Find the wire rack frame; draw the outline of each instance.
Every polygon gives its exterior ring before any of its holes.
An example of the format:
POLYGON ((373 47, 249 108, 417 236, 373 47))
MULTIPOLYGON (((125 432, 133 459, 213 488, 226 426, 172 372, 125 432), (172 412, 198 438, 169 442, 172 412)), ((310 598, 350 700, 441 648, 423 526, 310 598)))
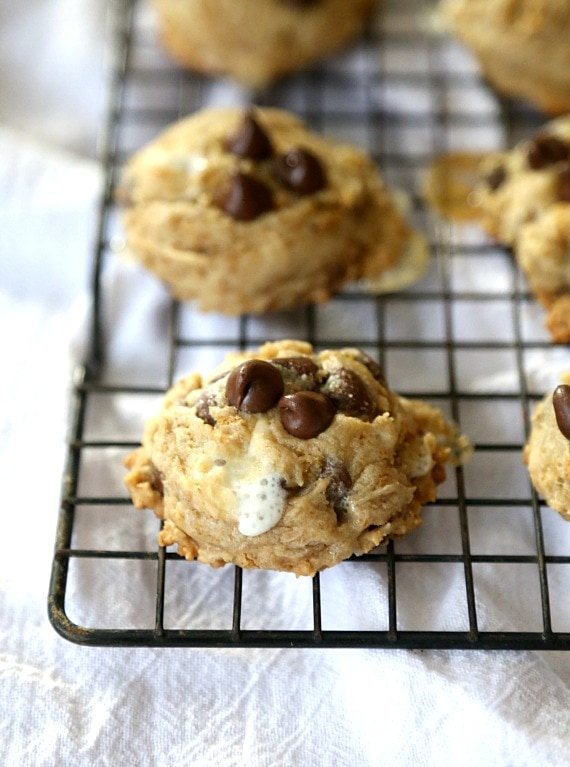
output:
MULTIPOLYGON (((553 630, 553 612, 547 568, 554 565, 570 566, 570 552, 553 554, 546 551, 542 515, 544 504, 533 491, 506 498, 469 496, 463 468, 455 470, 455 493, 437 500, 438 507, 456 512, 461 547, 456 553, 405 552, 392 542, 370 554, 348 560, 358 568, 374 564, 383 569, 386 587, 386 625, 376 630, 328 629, 323 621, 324 580, 318 573, 311 581, 311 628, 257 629, 243 627, 243 570, 233 567, 233 598, 226 628, 168 628, 164 617, 168 591, 167 566, 181 558, 160 547, 142 550, 83 548, 73 545, 78 512, 104 504, 126 514, 131 501, 123 496, 80 494, 79 475, 86 451, 129 450, 139 446, 133 439, 91 439, 86 432, 87 411, 94 397, 161 395, 175 378, 181 358, 187 350, 255 346, 267 340, 249 316, 239 318, 237 336, 197 338, 183 322, 184 306, 174 301, 170 307, 167 374, 164 386, 108 383, 105 377, 106 344, 101 274, 112 245, 113 191, 120 168, 128 153, 119 136, 125 125, 148 123, 157 129, 178 117, 190 108, 200 108, 204 82, 198 77, 172 69, 156 69, 137 62, 133 52, 148 41, 137 39, 138 4, 133 0, 116 0, 110 3, 110 79, 107 112, 101 138, 100 155, 106 176, 99 208, 92 277, 93 307, 89 355, 75 372, 70 417, 67 461, 63 479, 48 604, 49 619, 56 631, 72 642, 92 646, 379 648, 515 649, 570 650, 570 632, 553 630), (152 610, 155 619, 143 628, 84 626, 67 615, 70 564, 83 560, 120 563, 151 562, 156 584, 152 610), (463 569, 466 618, 464 630, 415 630, 401 627, 397 594, 402 590, 396 572, 403 564, 451 564, 463 569), (481 605, 473 572, 478 565, 527 565, 536 571, 540 601, 540 625, 534 630, 488 630, 480 626, 481 605), (470 527, 470 509, 521 508, 531 511, 535 551, 486 554, 474 552, 470 527), (134 81, 159 84, 176 81, 185 98, 159 109, 125 102, 126 87, 134 81)), ((377 337, 365 344, 385 366, 392 351, 408 354, 439 352, 448 377, 443 390, 409 388, 404 394, 441 403, 458 423, 466 403, 521 407, 525 431, 521 439, 498 443, 481 439, 474 445, 480 455, 519 455, 528 432, 530 407, 539 394, 528 389, 524 368, 528 350, 548 348, 548 341, 525 337, 522 317, 530 299, 512 263, 508 265, 510 287, 501 293, 459 290, 452 283, 453 258, 474 255, 483 261, 497 250, 489 245, 456 244, 452 249, 446 223, 433 226, 432 254, 437 263, 437 278, 432 285, 393 297, 346 291, 334 297, 339 306, 365 302, 372 308, 377 337), (505 350, 515 356, 518 379, 516 392, 487 391, 483 394, 463 390, 458 379, 458 353, 475 351, 484 354, 505 350), (482 311, 498 302, 507 302, 513 329, 512 339, 456 339, 453 325, 457 304, 474 301, 482 311), (436 300, 442 308, 441 337, 391 340, 386 329, 395 300, 403 305, 436 300)), ((337 89, 347 97, 344 71, 325 65, 295 77, 293 86, 303 96, 295 109, 316 131, 325 124, 357 127, 383 174, 395 170, 414 171, 429 164, 430 158, 449 149, 447 141, 449 127, 485 122, 487 117, 449 110, 444 95, 446 86, 468 90, 476 85, 472 74, 441 72, 433 54, 437 42, 416 29, 407 30, 405 16, 415 4, 395 4, 397 24, 385 35, 403 47, 425 46, 427 67, 421 71, 384 72, 382 68, 364 72, 359 108, 344 109, 342 103, 329 111, 324 104, 325 88, 337 89), (372 96, 372 89, 388 79, 395 86, 419 87, 430 94, 430 108, 413 115, 378 107, 372 96), (427 129, 430 143, 412 156, 389 149, 385 134, 411 124, 427 129)), ((526 108, 505 102, 499 105, 508 144, 513 143, 517 130, 538 126, 542 118, 526 108)), ((318 309, 310 306, 300 310, 305 339, 317 346, 321 343, 318 309)), ((361 43, 361 50, 382 50, 385 42, 384 31, 372 29, 361 43)), ((277 86, 256 98, 260 105, 283 105, 282 86, 277 86)), ((327 346, 362 345, 362 337, 327 338, 327 346)), ((424 214, 421 200, 411 191, 413 213, 424 214)))

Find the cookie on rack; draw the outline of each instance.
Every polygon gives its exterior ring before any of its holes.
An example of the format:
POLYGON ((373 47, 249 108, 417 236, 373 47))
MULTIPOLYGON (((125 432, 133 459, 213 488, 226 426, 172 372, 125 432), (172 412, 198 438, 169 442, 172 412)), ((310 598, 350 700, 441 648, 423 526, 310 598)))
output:
MULTIPOLYGON (((568 203, 554 205, 535 222, 530 223, 523 228, 516 249, 516 257, 525 275, 531 291, 547 310, 546 324, 553 342, 570 344, 570 195, 568 203)), ((570 172, 568 176, 570 183, 570 172)))
POLYGON ((254 87, 261 87, 281 76, 304 68, 322 57, 343 47, 362 33, 376 4, 376 0, 248 0, 153 0, 158 22, 160 39, 171 56, 186 68, 209 75, 228 75, 241 82, 254 87))
POLYGON ((389 389, 378 364, 360 350, 351 348, 315 352, 310 344, 298 341, 269 342, 252 352, 229 354, 221 366, 207 377, 191 373, 168 392, 162 409, 146 426, 142 445, 128 457, 126 483, 136 508, 151 508, 165 522, 159 540, 164 545, 177 544, 180 555, 218 567, 230 562, 245 568, 264 568, 310 576, 355 554, 364 554, 387 539, 403 535, 420 525, 422 506, 436 498, 437 486, 445 479, 445 466, 458 464, 468 455, 469 445, 439 410, 423 402, 405 399, 389 389))
POLYGON ((372 161, 354 146, 330 142, 308 130, 305 124, 289 112, 270 108, 208 108, 174 124, 128 161, 117 196, 122 208, 128 250, 167 285, 174 296, 182 300, 196 299, 200 308, 232 315, 278 310, 310 302, 322 302, 348 282, 364 278, 372 289, 394 289, 423 275, 428 257, 424 239, 407 225, 372 161))
POLYGON ((471 49, 477 58, 485 76, 496 90, 508 96, 526 99, 551 116, 570 111, 570 6, 567 0, 442 0, 442 14, 454 34, 471 49))
POLYGON ((562 383, 549 393, 537 405, 533 414, 530 435, 524 450, 524 459, 528 466, 529 473, 534 487, 550 507, 561 514, 564 519, 570 521, 570 371, 562 376, 562 383))
POLYGON ((482 164, 480 174, 481 180, 474 195, 484 228, 501 243, 511 247, 533 294, 548 311, 547 323, 553 342, 570 343, 570 319, 568 312, 570 297, 570 116, 564 116, 549 122, 533 137, 520 143, 512 150, 491 155, 482 164))

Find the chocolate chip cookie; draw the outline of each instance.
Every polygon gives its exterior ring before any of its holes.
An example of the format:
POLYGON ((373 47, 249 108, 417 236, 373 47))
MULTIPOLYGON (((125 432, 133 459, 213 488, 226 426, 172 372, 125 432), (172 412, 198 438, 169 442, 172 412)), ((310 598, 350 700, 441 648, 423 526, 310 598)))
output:
POLYGON ((302 69, 323 56, 342 47, 362 32, 377 0, 245 0, 153 0, 158 20, 160 37, 167 51, 184 67, 210 75, 229 75, 241 82, 256 87, 262 86, 284 74, 302 69))
POLYGON ((474 52, 488 81, 503 94, 528 100, 550 115, 562 114, 570 110, 570 6, 566 0, 443 0, 441 7, 443 14, 454 34, 474 52))
POLYGON ((422 506, 436 498, 437 487, 445 478, 445 465, 461 463, 469 454, 469 444, 437 409, 419 401, 406 400, 389 389, 378 364, 357 348, 315 352, 309 344, 297 340, 268 343, 253 352, 229 354, 221 366, 210 375, 189 374, 168 392, 161 411, 148 422, 141 447, 128 456, 126 482, 136 508, 151 508, 164 522, 159 541, 164 545, 177 544, 180 555, 218 567, 230 562, 243 567, 281 570, 309 576, 355 554, 366 553, 390 537, 401 536, 420 525, 422 506))
POLYGON ((570 344, 570 168, 570 116, 551 121, 537 134, 509 151, 492 155, 482 163, 481 179, 474 196, 477 201, 483 227, 501 242, 511 247, 533 294, 548 311, 547 323, 553 342, 570 344))
POLYGON ((527 464, 531 479, 537 491, 551 508, 560 513, 564 519, 570 521, 570 371, 562 376, 562 382, 537 405, 533 414, 530 436, 524 450, 524 459, 527 464))
POLYGON ((156 274, 179 300, 195 299, 201 309, 230 314, 271 311, 309 302, 322 302, 349 281, 364 279, 376 289, 376 280, 397 275, 400 265, 405 265, 403 283, 419 278, 426 267, 425 241, 406 224, 371 160, 354 147, 330 142, 312 133, 293 114, 272 108, 206 109, 174 124, 128 162, 116 197, 121 202, 128 248, 146 267, 156 274))

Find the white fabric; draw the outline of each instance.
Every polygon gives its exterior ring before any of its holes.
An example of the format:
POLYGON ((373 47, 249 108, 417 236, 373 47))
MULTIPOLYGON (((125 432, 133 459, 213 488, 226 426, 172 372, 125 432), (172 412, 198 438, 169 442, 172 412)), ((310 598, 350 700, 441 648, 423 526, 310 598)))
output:
MULTIPOLYGON (((3 361, 0 382, 0 482, 3 489, 3 531, 0 566, 0 749, 6 767, 151 765, 333 767, 340 765, 567 766, 570 747, 570 653, 341 650, 89 649, 66 642, 47 623, 46 600, 64 454, 71 365, 81 350, 96 199, 102 178, 92 157, 100 100, 103 3, 96 0, 29 0, 0 6, 0 317, 3 361)), ((114 297, 112 356, 118 378, 135 370, 143 377, 152 375, 153 355, 160 356, 165 301, 161 288, 133 267, 117 261, 105 275, 105 291, 114 297), (139 328, 154 327, 145 361, 136 353, 139 328), (128 290, 136 278, 137 296, 128 290)), ((368 627, 385 623, 385 580, 371 567, 346 566, 320 576, 336 601, 322 606, 324 624, 368 627), (360 591, 376 590, 371 614, 358 606, 360 591)), ((277 620, 285 607, 302 629, 311 621, 310 589, 305 580, 246 573, 245 628, 259 626, 258 600, 265 618, 277 620)), ((423 585, 409 572, 401 577, 401 620, 454 629, 466 627, 461 608, 462 576, 429 587, 441 588, 441 616, 423 616, 423 585)), ((231 597, 231 571, 197 567, 190 586, 173 582, 174 596, 194 588, 189 615, 176 613, 183 600, 167 604, 173 622, 200 620, 204 605, 216 605, 231 597)), ((481 618, 491 629, 534 624, 524 599, 513 600, 510 585, 481 574, 481 618)), ((80 562, 70 603, 77 619, 114 621, 113 606, 98 603, 98 589, 112 587, 113 568, 101 582, 91 579, 93 563, 80 562)), ((157 525, 142 513, 139 533, 133 521, 102 519, 102 530, 84 525, 85 546, 107 534, 125 545, 129 534, 150 545, 157 525)), ((116 415, 102 412, 94 431, 118 424, 134 440, 141 417, 127 406, 116 415)), ((120 485, 122 470, 119 465, 93 467, 92 489, 120 485)), ((441 546, 436 523, 444 523, 445 509, 435 509, 422 545, 441 546)), ((552 520, 551 546, 568 553, 569 532, 552 520)), ((510 552, 510 529, 498 521, 493 533, 495 545, 510 552)), ((474 485, 492 469, 481 456, 466 477, 474 485)), ((134 567, 138 588, 153 588, 152 577, 143 565, 134 567)), ((556 370, 570 366, 566 349, 545 360, 556 370)), ((473 547, 485 552, 485 527, 474 527, 473 547)), ((532 549, 532 525, 528 522, 529 550, 524 535, 516 536, 522 555, 532 549)), ((497 424, 484 424, 464 414, 474 432, 497 424)), ((405 312, 395 334, 417 320, 405 312)), ((335 324, 334 307, 328 307, 322 317, 335 324)), ((132 623, 143 620, 130 601, 132 623)), ((545 359, 535 365, 538 387, 545 359)), ((497 420, 508 431, 509 416, 497 420)), ((513 385, 505 370, 506 390, 513 385)))

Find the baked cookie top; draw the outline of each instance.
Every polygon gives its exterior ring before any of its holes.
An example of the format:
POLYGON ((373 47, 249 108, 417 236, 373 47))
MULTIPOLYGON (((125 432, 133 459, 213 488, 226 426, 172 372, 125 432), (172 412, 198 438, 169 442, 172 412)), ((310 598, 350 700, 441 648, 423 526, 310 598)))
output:
POLYGON ((184 67, 210 75, 228 75, 250 87, 259 88, 285 74, 302 69, 314 61, 350 42, 362 32, 376 4, 376 0, 258 0, 163 0, 152 0, 156 13, 160 39, 166 50, 184 67))
POLYGON ((268 213, 287 209, 318 193, 323 204, 341 201, 350 206, 358 204, 371 186, 381 194, 388 195, 370 160, 352 146, 330 142, 307 129, 306 125, 292 113, 274 108, 206 108, 178 121, 167 128, 128 162, 117 194, 118 198, 126 207, 171 201, 191 202, 202 214, 214 212, 219 223, 229 219, 236 221, 250 221, 268 213))
POLYGON ((442 17, 453 33, 475 53, 488 81, 499 91, 508 96, 527 99, 550 115, 563 114, 570 110, 570 47, 568 41, 570 26, 570 7, 567 0, 442 0, 440 5, 442 17))
POLYGON ((475 189, 484 227, 503 244, 515 245, 524 225, 537 220, 555 204, 570 205, 570 115, 551 120, 534 136, 508 151, 492 154, 482 162, 481 171, 482 182, 475 189))
POLYGON ((478 202, 482 223, 486 230, 504 244, 510 246, 533 294, 548 311, 546 323, 554 343, 570 343, 570 315, 568 311, 570 298, 570 115, 550 122, 533 137, 523 142, 510 151, 492 155, 483 162, 481 170, 481 182, 475 191, 474 199, 478 202))
POLYGON ((549 506, 562 515, 564 519, 570 521, 570 371, 562 376, 561 383, 538 403, 533 414, 529 439, 524 450, 524 459, 527 464, 533 485, 549 506))
POLYGON ((388 276, 391 291, 421 277, 427 264, 426 242, 408 227, 372 161, 354 146, 332 142, 309 131, 303 122, 287 111, 267 108, 208 108, 174 124, 128 161, 116 196, 122 205, 127 244, 133 254, 164 281, 177 299, 197 299, 201 309, 233 314, 273 310, 313 301, 322 301, 347 282, 364 278, 371 281, 388 276), (404 267, 399 282, 393 275, 401 263, 404 267))
POLYGON ((168 392, 162 410, 148 423, 141 447, 128 458, 126 482, 136 507, 150 507, 165 521, 160 539, 163 544, 177 544, 181 555, 217 566, 232 562, 240 566, 282 570, 309 576, 354 554, 366 553, 389 537, 400 536, 420 525, 422 505, 436 498, 437 485, 445 479, 445 466, 460 463, 469 453, 468 443, 438 410, 421 402, 408 400, 389 390, 379 365, 358 349, 325 350, 317 354, 309 344, 295 340, 266 344, 253 352, 230 354, 219 368, 205 378, 195 373, 183 379, 168 392))

